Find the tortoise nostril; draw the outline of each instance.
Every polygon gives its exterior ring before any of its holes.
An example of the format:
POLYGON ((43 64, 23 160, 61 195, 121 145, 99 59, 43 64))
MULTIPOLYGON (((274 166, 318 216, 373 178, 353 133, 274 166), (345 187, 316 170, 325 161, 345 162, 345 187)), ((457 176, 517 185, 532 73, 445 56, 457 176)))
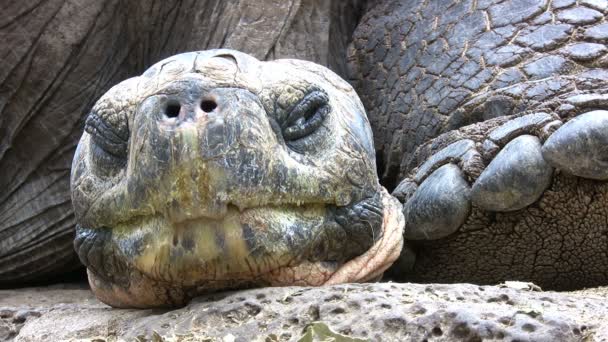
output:
POLYGON ((201 103, 201 108, 204 112, 208 113, 213 111, 217 106, 217 104, 215 101, 211 100, 203 100, 201 103))
POLYGON ((178 117, 181 107, 179 103, 175 102, 171 102, 169 103, 168 103, 165 109, 165 113, 166 117, 171 118, 173 118, 178 117))

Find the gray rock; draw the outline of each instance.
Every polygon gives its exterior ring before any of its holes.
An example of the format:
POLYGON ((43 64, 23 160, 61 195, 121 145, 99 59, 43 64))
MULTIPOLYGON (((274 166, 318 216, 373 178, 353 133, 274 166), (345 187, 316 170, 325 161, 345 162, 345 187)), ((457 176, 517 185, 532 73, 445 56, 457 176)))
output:
MULTIPOLYGON (((218 294, 197 298, 184 308, 168 311, 112 309, 96 301, 90 293, 83 289, 50 290, 43 288, 0 291, 0 305, 6 311, 36 310, 41 313, 40 317, 29 317, 12 338, 16 341, 59 341, 76 340, 119 341, 297 341, 312 322, 321 322, 336 333, 376 341, 421 340, 444 341, 518 340, 523 341, 599 341, 607 337, 605 317, 608 313, 605 289, 572 293, 534 292, 510 287, 482 286, 467 284, 439 285, 376 283, 372 284, 349 284, 318 288, 296 287, 270 288, 218 294), (17 295, 22 301, 10 300, 17 295)), ((2 317, 2 322, 10 320, 2 317)))
POLYGON ((541 152, 541 145, 538 138, 530 135, 522 135, 509 142, 492 161, 472 186, 471 199, 474 205, 489 211, 511 211, 523 208, 538 200, 551 181, 552 167, 544 161, 541 152))
POLYGON ((555 132, 545 143, 542 148, 542 152, 545 159, 555 167, 566 171, 577 176, 593 179, 604 180, 608 180, 608 151, 606 147, 608 144, 608 111, 596 110, 576 117, 566 123, 555 132))
POLYGON ((469 193, 470 191, 468 183, 464 180, 461 169, 452 164, 446 164, 435 171, 419 186, 417 190, 404 206, 404 214, 406 223, 404 233, 405 239, 416 240, 432 240, 441 238, 449 235, 456 231, 468 216, 470 209, 469 193))

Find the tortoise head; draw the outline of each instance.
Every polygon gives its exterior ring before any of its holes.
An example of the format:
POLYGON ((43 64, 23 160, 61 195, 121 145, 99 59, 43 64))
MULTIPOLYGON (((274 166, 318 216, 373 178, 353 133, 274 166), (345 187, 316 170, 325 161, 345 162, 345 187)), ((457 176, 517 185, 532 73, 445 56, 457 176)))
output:
POLYGON ((92 108, 74 158, 71 177, 72 199, 78 224, 75 242, 76 251, 88 270, 89 280, 97 296, 110 305, 122 307, 180 306, 193 296, 213 290, 274 285, 314 285, 368 280, 378 276, 399 256, 403 223, 398 204, 378 183, 371 130, 362 105, 351 87, 332 72, 314 63, 295 60, 261 61, 242 53, 226 49, 180 54, 157 63, 140 76, 126 80, 110 89, 92 108))

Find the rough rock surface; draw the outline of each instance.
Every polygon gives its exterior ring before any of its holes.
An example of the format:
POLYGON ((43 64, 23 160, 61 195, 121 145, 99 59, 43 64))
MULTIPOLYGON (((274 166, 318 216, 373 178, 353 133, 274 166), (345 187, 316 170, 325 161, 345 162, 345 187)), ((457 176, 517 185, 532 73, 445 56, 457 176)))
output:
POLYGON ((608 326, 603 318, 608 312, 606 304, 606 289, 596 289, 571 293, 531 292, 517 287, 479 286, 468 284, 440 285, 377 283, 373 284, 346 284, 332 287, 312 288, 297 287, 269 288, 217 294, 198 298, 185 307, 171 311, 149 310, 125 310, 113 309, 98 302, 85 287, 67 286, 0 291, 0 339, 17 341, 62 340, 83 339, 101 341, 131 340, 150 341, 297 341, 309 323, 317 321, 325 324, 336 333, 373 340, 451 341, 455 340, 478 341, 490 339, 512 341, 596 341, 608 339, 608 326))
POLYGON ((0 72, 0 202, 0 286, 52 275, 76 267, 78 263, 72 247, 74 221, 69 194, 69 173, 72 157, 88 111, 96 99, 119 81, 140 73, 154 62, 179 52, 225 47, 252 54, 260 59, 297 58, 318 62, 344 74, 345 47, 364 8, 364 0, 333 1, 311 0, 159 1, 75 0, 7 0, 0 3, 0 44, 3 48, 0 72))

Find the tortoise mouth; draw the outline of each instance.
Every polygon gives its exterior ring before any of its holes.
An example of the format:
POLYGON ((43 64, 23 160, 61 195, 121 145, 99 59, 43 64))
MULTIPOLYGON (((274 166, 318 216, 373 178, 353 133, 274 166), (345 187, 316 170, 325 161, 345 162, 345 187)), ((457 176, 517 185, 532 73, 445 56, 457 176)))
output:
POLYGON ((136 218, 109 228, 90 228, 78 226, 75 241, 75 248, 82 262, 99 277, 112 283, 128 285, 132 273, 136 271, 155 281, 182 286, 198 286, 203 283, 240 279, 246 279, 254 283, 268 284, 267 275, 278 269, 309 263, 321 262, 330 270, 365 252, 381 237, 382 215, 383 208, 380 194, 345 207, 323 204, 263 206, 240 210, 230 205, 224 217, 216 219, 201 217, 177 221, 160 214, 136 218))
MULTIPOLYGON (((135 307, 139 308, 179 306, 184 305, 193 297, 204 293, 221 290, 265 286, 282 286, 293 285, 310 286, 372 280, 378 278, 398 257, 401 250, 404 221, 399 202, 383 189, 377 196, 343 208, 325 208, 326 213, 332 213, 335 226, 345 225, 340 228, 344 234, 340 237, 327 234, 333 230, 327 225, 319 226, 317 234, 300 254, 292 253, 282 266, 274 252, 280 254, 280 241, 266 244, 275 248, 261 258, 260 262, 244 273, 235 272, 215 273, 198 272, 197 275, 207 274, 194 282, 187 278, 155 279, 142 272, 134 262, 134 257, 123 254, 122 246, 128 243, 111 229, 89 229, 78 227, 75 245, 78 253, 88 267, 89 281, 94 292, 100 300, 114 307, 135 307), (361 225, 353 217, 357 216, 363 221, 371 219, 362 208, 371 206, 374 200, 381 210, 376 232, 362 239, 368 243, 363 244, 352 236, 361 235, 361 225), (324 253, 322 249, 314 250, 320 246, 338 249, 324 253), (344 257, 344 250, 349 250, 351 256, 344 257), (332 255, 343 257, 332 261, 332 255)), ((154 260, 162 260, 163 256, 157 255, 154 260)), ((293 236, 282 241, 294 240, 293 236)), ((176 262, 170 257, 165 260, 176 262)), ((255 208, 261 211, 269 208, 255 208)))

